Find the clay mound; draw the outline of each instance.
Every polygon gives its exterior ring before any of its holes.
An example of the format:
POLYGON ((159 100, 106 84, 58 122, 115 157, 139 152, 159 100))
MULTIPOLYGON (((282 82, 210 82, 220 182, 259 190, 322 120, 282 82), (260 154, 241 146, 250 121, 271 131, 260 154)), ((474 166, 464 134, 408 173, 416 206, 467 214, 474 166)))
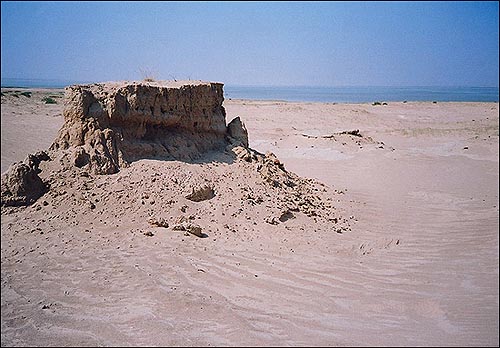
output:
MULTIPOLYGON (((71 170, 80 168, 93 174, 114 174, 134 161, 141 159, 156 159, 179 160, 187 162, 201 158, 207 153, 215 151, 221 153, 236 145, 248 146, 248 133, 238 116, 226 128, 225 111, 223 105, 223 84, 208 82, 162 82, 115 82, 85 85, 77 85, 66 87, 65 94, 64 123, 57 137, 49 149, 50 157, 58 161, 60 168, 55 170, 71 170)), ((28 156, 24 162, 15 164, 2 176, 1 197, 1 206, 30 205, 47 191, 47 183, 40 178, 38 166, 41 160, 49 160, 49 156, 46 152, 28 156)))
MULTIPOLYGON (((45 193, 45 203, 60 209, 75 209, 72 214, 88 206, 88 214, 105 213, 99 209, 101 202, 107 202, 105 210, 112 213, 112 206, 127 207, 126 214, 135 219, 144 220, 147 215, 162 216, 161 226, 175 225, 176 212, 196 211, 196 217, 210 220, 206 228, 227 216, 222 214, 217 218, 204 210, 209 203, 214 209, 217 203, 222 206, 238 197, 235 193, 241 191, 240 206, 230 214, 231 222, 240 215, 245 225, 256 210, 263 224, 287 224, 298 217, 298 221, 322 218, 332 230, 338 230, 339 219, 326 198, 317 195, 322 186, 289 172, 273 153, 262 154, 248 147, 248 133, 238 116, 226 126, 222 83, 135 83, 112 83, 70 86, 66 89, 65 122, 48 153, 31 155, 22 163, 14 165, 2 178, 2 206, 30 205, 45 193), (121 181, 119 192, 127 192, 126 197, 114 202, 111 194, 102 188, 114 180, 121 181), (146 177, 150 169, 142 163, 132 164, 141 159, 181 160, 177 161, 161 161, 154 165, 156 174, 165 173, 169 175, 146 177), (163 202, 176 202, 178 207, 166 208, 163 202), (217 160, 212 162, 213 156, 202 157, 208 153, 217 154, 217 160), (99 178, 101 174, 119 173, 115 176, 99 178), (158 203, 161 210, 150 209, 158 203)), ((124 215, 125 211, 120 210, 116 215, 124 215)), ((35 209, 43 209, 37 203, 35 209)))
POLYGON ((65 122, 50 150, 64 150, 72 163, 78 167, 88 166, 89 171, 96 174, 113 174, 137 159, 170 159, 186 161, 195 160, 207 152, 223 150, 229 143, 234 142, 248 146, 247 132, 238 117, 226 128, 225 118, 226 114, 223 105, 223 84, 208 82, 120 82, 71 86, 66 88, 66 102, 64 112, 65 122))

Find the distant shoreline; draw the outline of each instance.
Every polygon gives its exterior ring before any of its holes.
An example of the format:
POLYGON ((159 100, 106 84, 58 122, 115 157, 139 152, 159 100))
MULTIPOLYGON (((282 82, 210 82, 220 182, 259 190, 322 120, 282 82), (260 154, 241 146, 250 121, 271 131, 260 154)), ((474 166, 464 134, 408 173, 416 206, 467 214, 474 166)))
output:
POLYGON ((441 101, 437 102, 424 100, 398 101, 384 101, 388 105, 373 105, 373 102, 332 102, 310 101, 291 101, 283 100, 261 99, 254 99, 232 98, 224 98, 224 101, 239 103, 245 102, 252 103, 275 103, 298 104, 314 104, 337 105, 364 105, 369 104, 375 107, 383 107, 396 104, 430 104, 434 105, 445 104, 499 104, 499 101, 441 101))
MULTIPOLYGON (((312 105, 316 104, 333 105, 370 105, 376 108, 384 108, 384 107, 398 104, 417 105, 427 104, 432 105, 467 104, 498 104, 498 101, 440 101, 438 102, 421 100, 403 101, 386 101, 387 105, 373 105, 374 101, 366 102, 335 102, 313 101, 292 101, 277 99, 256 99, 234 98, 225 96, 224 102, 230 104, 242 104, 246 103, 251 104, 297 104, 312 105)), ((1 87, 2 92, 13 92, 17 90, 40 92, 45 92, 49 94, 58 91, 64 92, 64 88, 47 87, 43 88, 35 87, 36 88, 22 87, 1 87)))
MULTIPOLYGON (((283 102, 325 103, 356 104, 363 103, 426 102, 499 102, 499 89, 495 87, 369 87, 268 87, 224 85, 224 96, 226 100, 278 101, 283 102)), ((61 90, 73 84, 55 86, 51 85, 42 86, 34 83, 32 87, 26 83, 17 85, 9 82, 0 88, 21 89, 34 89, 61 90)))

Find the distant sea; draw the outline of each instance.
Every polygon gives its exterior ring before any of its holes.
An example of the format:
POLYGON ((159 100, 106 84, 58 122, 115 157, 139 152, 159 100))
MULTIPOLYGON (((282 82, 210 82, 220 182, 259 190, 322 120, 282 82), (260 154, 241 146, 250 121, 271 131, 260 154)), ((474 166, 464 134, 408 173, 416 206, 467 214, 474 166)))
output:
MULTIPOLYGON (((386 87, 378 86, 356 87, 352 86, 332 87, 315 87, 299 86, 293 87, 279 86, 238 86, 229 84, 224 86, 225 99, 275 100, 309 102, 354 103, 407 101, 472 102, 499 102, 499 87, 386 87)), ((90 83, 92 82, 33 79, 17 79, 1 78, 1 87, 38 88, 63 88, 68 85, 80 83, 90 83)))
POLYGON ((224 85, 225 98, 240 99, 297 101, 308 102, 364 103, 369 102, 410 101, 471 102, 499 102, 499 88, 495 87, 375 87, 283 87, 264 87, 236 86, 224 85))

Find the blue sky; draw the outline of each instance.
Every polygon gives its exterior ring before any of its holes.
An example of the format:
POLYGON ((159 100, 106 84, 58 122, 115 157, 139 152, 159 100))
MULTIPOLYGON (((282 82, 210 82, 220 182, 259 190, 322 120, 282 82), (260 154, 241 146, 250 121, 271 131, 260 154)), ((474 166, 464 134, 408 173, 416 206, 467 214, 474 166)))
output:
POLYGON ((201 79, 241 85, 373 86, 498 86, 499 66, 499 2, 181 2, 11 2, 1 1, 1 72, 3 78, 26 78, 92 81, 139 79, 150 73, 157 79, 201 79))

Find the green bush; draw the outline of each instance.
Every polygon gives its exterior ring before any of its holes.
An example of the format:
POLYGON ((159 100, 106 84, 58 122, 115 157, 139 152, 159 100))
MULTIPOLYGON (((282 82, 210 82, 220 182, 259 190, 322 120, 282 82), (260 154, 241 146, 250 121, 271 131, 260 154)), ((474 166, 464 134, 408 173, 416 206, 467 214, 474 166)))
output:
POLYGON ((46 97, 42 98, 42 101, 46 103, 44 104, 57 104, 57 101, 50 97, 46 97))
POLYGON ((22 95, 26 97, 31 98, 31 96, 32 92, 28 91, 20 93, 22 95))

